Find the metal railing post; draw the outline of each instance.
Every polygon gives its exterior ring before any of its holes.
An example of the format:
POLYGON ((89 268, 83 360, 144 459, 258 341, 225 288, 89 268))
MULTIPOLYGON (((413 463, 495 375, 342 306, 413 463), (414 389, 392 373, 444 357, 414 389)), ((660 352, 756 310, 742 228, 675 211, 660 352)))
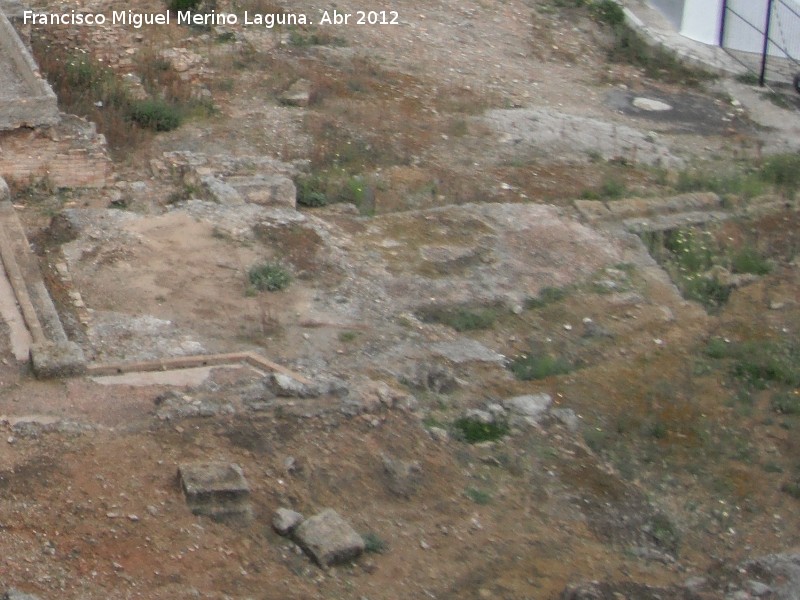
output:
POLYGON ((759 86, 764 88, 766 73, 768 52, 770 39, 769 38, 773 4, 773 0, 767 0, 766 23, 765 22, 764 39, 759 80, 759 86))
POLYGON ((722 12, 720 21, 719 36, 719 46, 724 49, 724 43, 726 22, 728 6, 728 0, 723 0, 722 8, 722 12))

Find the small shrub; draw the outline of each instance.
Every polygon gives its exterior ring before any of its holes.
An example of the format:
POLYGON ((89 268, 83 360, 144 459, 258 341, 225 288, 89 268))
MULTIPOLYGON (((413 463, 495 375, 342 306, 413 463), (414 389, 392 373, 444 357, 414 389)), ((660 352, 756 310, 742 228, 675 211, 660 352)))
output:
POLYGON ((251 285, 256 289, 260 291, 277 291, 285 289, 291 282, 291 276, 287 270, 281 265, 274 263, 267 262, 258 265, 254 265, 248 272, 248 279, 251 285))
POLYGON ((690 276, 683 279, 681 283, 685 297, 700 303, 711 313, 726 303, 730 296, 732 290, 731 286, 723 283, 716 277, 690 276))
POLYGON ((646 527, 650 535, 658 545, 674 555, 677 551, 680 543, 680 534, 670 519, 664 515, 659 513, 653 516, 646 527))
POLYGON ((791 153, 787 154, 780 154, 769 156, 764 162, 760 170, 761 177, 766 181, 774 185, 782 192, 788 196, 793 196, 800 187, 800 154, 796 153, 791 153))
POLYGON ((491 499, 491 494, 485 491, 475 488, 467 488, 465 491, 465 495, 473 502, 480 505, 486 505, 490 503, 491 499))
POLYGON ((746 246, 734 254, 731 259, 731 270, 735 273, 746 273, 760 275, 767 275, 772 269, 770 263, 751 246, 746 246))
POLYGON ((770 400, 771 409, 777 413, 789 415, 796 415, 800 414, 800 391, 796 390, 789 392, 777 392, 773 394, 770 400))
POLYGON ((509 367, 512 372, 518 379, 526 381, 543 379, 550 376, 565 374, 571 372, 574 368, 572 364, 561 358, 544 353, 531 352, 518 355, 511 363, 509 367))
POLYGON ((618 3, 613 0, 596 0, 590 4, 591 11, 597 20, 613 27, 623 26, 625 22, 625 15, 623 9, 618 3))
POLYGON ((344 343, 348 343, 352 342, 357 339, 360 333, 356 331, 342 331, 338 336, 339 341, 344 343))
POLYGON ((730 355, 730 351, 728 347, 729 343, 722 338, 716 337, 709 340, 704 353, 711 358, 718 359, 728 358, 730 355))
POLYGON ((757 388, 764 389, 769 383, 775 383, 795 387, 800 385, 800 348, 790 344, 780 345, 767 341, 725 342, 719 338, 711 339, 706 348, 706 354, 712 358, 719 359, 728 359, 732 361, 730 372, 734 376, 757 388))
POLYGON ((748 199, 764 194, 766 190, 764 178, 757 173, 737 171, 720 172, 710 167, 705 169, 697 169, 685 170, 678 173, 677 180, 673 187, 678 192, 710 191, 722 196, 733 195, 748 199))
POLYGON ((460 332, 487 329, 493 326, 498 317, 498 309, 491 307, 442 306, 430 306, 418 310, 416 314, 425 322, 443 324, 460 332))
POLYGON ((606 176, 598 189, 592 190, 586 190, 581 194, 581 198, 590 200, 609 199, 617 199, 621 198, 627 193, 627 189, 625 183, 616 177, 612 176, 606 176))
POLYGON ((591 450, 595 452, 602 452, 608 445, 610 440, 607 432, 601 428, 591 428, 586 430, 583 434, 584 441, 591 450))
POLYGON ((530 298, 526 300, 526 307, 530 309, 535 308, 540 308, 559 301, 563 299, 567 296, 567 289, 548 286, 541 289, 537 297, 535 298, 530 298))
POLYGON ((132 102, 127 110, 128 117, 131 121, 144 128, 159 132, 171 131, 179 127, 181 123, 182 117, 180 110, 176 107, 162 100, 154 99, 132 102))
POLYGON ((377 534, 373 532, 368 532, 361 535, 365 545, 364 551, 367 553, 382 554, 388 550, 388 544, 377 534))
POLYGON ((498 422, 484 423, 467 417, 463 417, 453 422, 453 427, 454 431, 458 437, 468 443, 472 444, 498 440, 508 433, 508 425, 502 422, 498 422))
POLYGON ((173 12, 184 11, 195 11, 201 4, 202 0, 168 0, 167 5, 168 9, 173 12))
POLYGON ((800 477, 795 479, 787 482, 782 485, 781 490, 789 495, 794 498, 800 500, 800 477))

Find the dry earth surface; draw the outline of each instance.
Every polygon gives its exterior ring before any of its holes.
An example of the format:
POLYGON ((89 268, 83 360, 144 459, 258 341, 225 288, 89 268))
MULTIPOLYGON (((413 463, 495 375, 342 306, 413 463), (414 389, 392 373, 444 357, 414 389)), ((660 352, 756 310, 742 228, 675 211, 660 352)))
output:
MULTIPOLYGON (((34 27, 30 34, 39 60, 86 51, 142 92, 140 66, 166 50, 163 68, 215 109, 194 115, 172 132, 119 136, 105 123, 116 180, 101 188, 58 188, 57 181, 11 181, 16 204, 68 333, 94 363, 254 351, 314 381, 310 389, 276 391, 265 372, 233 364, 178 373, 36 381, 5 347, 0 376, 0 408, 6 435, 0 450, 0 582, 43 598, 377 599, 436 598, 798 598, 798 559, 745 564, 766 555, 797 552, 800 545, 800 269, 800 219, 792 190, 766 185, 753 195, 742 187, 666 200, 686 190, 687 172, 707 180, 731 170, 752 178, 768 152, 797 151, 798 111, 775 106, 736 81, 709 81, 691 88, 606 57, 614 35, 588 11, 550 0, 410 2, 371 8, 346 0, 335 3, 340 13, 378 7, 399 12, 399 25, 282 27, 34 27), (281 506, 311 515, 331 506, 371 542, 368 553, 351 562, 320 570, 295 543, 272 531, 272 513, 281 506), (178 464, 211 461, 237 462, 251 487, 252 518, 242 524, 191 515, 177 481, 178 464), (677 232, 701 231, 702 257, 714 253, 713 281, 731 296, 705 306, 682 295, 690 284, 662 258, 677 232), (277 261, 293 274, 288 288, 256 292, 247 271, 264 260, 277 261), (770 268, 755 276, 718 263, 751 248, 770 268), (285 182, 340 202, 295 209, 285 182), (545 356, 542 376, 521 380, 509 369, 527 356, 545 356), (281 100, 289 89, 310 92, 299 107, 281 100), (636 97, 667 103, 671 111, 643 110, 636 97), (493 441, 467 440, 469 424, 493 441), (762 116, 783 124, 768 130, 755 121, 762 116), (507 401, 526 394, 543 407, 507 401), (739 90, 751 101, 743 106, 729 95, 739 90)), ((159 2, 44 2, 50 10, 162 12, 159 2)), ((326 7, 300 0, 289 7, 254 1, 228 8, 317 14, 326 7)))

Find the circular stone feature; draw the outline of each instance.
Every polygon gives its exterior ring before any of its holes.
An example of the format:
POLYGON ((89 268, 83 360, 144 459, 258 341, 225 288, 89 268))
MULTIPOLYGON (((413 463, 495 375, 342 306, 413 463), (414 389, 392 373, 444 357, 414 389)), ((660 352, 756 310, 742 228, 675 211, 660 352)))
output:
POLYGON ((632 101, 633 106, 642 110, 651 111, 665 111, 672 110, 672 106, 666 103, 654 99, 643 97, 635 97, 632 101))

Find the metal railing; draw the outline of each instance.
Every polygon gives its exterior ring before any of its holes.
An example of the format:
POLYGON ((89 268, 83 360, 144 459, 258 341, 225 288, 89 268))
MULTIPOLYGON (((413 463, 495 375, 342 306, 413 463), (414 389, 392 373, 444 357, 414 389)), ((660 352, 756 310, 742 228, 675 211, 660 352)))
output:
POLYGON ((723 4, 722 19, 720 30, 720 45, 733 57, 758 76, 759 85, 764 86, 768 80, 777 83, 791 82, 800 72, 800 0, 725 0, 723 4))

